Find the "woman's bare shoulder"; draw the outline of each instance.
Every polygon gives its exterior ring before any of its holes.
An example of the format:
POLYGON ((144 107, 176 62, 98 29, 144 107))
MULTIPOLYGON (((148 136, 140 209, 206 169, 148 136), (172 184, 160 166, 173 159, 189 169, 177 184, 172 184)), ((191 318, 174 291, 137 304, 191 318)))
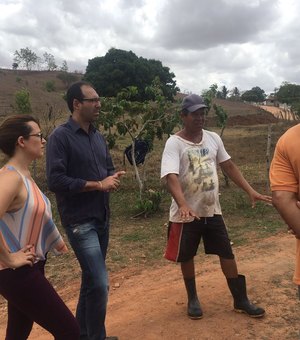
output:
POLYGON ((22 182, 23 181, 21 175, 14 169, 13 169, 5 167, 0 170, 0 184, 1 190, 9 189, 9 186, 11 189, 20 187, 20 185, 22 182))

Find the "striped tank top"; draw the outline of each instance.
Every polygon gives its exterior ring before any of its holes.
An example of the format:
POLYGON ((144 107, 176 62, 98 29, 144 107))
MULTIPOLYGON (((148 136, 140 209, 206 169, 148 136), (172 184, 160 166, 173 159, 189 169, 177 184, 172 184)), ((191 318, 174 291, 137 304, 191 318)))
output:
MULTIPOLYGON (((23 207, 14 212, 6 212, 0 220, 0 236, 7 248, 11 252, 16 252, 27 245, 30 244, 34 245, 33 250, 37 256, 36 262, 40 260, 45 260, 45 254, 51 250, 57 255, 67 252, 67 248, 57 228, 52 219, 51 205, 49 200, 39 189, 35 182, 23 175, 11 166, 5 166, 0 171, 17 171, 22 178, 27 191, 27 197, 23 207)), ((0 270, 6 268, 0 261, 0 270)))

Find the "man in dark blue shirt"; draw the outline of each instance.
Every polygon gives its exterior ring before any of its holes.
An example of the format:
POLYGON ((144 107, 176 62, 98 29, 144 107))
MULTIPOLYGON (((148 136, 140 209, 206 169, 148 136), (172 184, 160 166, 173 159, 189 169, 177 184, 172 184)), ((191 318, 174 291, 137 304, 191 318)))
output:
POLYGON ((124 171, 114 172, 114 167, 104 138, 92 124, 98 117, 101 105, 99 96, 90 84, 83 82, 77 82, 70 87, 67 92, 67 103, 72 115, 66 123, 56 128, 50 136, 47 145, 47 176, 49 188, 55 193, 61 220, 71 245, 76 255, 82 270, 82 279, 79 300, 76 312, 76 317, 79 321, 81 332, 81 339, 94 340, 117 339, 117 337, 106 337, 105 322, 106 309, 108 296, 108 277, 105 262, 109 236, 109 192, 117 189, 120 183, 119 177, 125 173, 124 171))

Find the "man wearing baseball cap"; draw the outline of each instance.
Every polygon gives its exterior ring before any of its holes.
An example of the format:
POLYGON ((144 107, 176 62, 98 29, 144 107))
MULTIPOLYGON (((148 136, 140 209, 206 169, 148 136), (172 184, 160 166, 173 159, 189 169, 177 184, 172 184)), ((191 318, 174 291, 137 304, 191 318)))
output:
POLYGON ((183 123, 183 129, 170 137, 167 141, 162 156, 161 175, 166 181, 167 187, 172 196, 169 218, 168 241, 165 256, 168 260, 181 263, 181 269, 188 297, 187 314, 192 319, 201 319, 203 314, 197 294, 196 288, 194 258, 202 237, 206 254, 214 254, 219 256, 221 267, 234 300, 234 309, 239 312, 243 312, 252 317, 262 317, 265 313, 264 309, 252 304, 247 298, 245 276, 239 275, 224 221, 222 215, 219 199, 219 188, 217 170, 218 164, 232 181, 247 193, 253 206, 257 200, 271 203, 271 197, 260 194, 253 189, 243 176, 226 151, 220 137, 216 133, 203 129, 207 107, 202 97, 195 94, 191 94, 183 99, 182 104, 181 118, 183 123))

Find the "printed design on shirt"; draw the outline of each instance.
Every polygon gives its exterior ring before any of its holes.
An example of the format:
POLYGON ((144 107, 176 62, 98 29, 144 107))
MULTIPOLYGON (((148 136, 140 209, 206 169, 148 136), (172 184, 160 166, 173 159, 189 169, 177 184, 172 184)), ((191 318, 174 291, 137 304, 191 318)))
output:
POLYGON ((207 192, 214 191, 216 187, 215 178, 214 174, 215 174, 213 162, 209 158, 209 148, 192 148, 187 152, 189 163, 189 175, 188 173, 189 181, 189 185, 193 193, 199 192, 207 192))

